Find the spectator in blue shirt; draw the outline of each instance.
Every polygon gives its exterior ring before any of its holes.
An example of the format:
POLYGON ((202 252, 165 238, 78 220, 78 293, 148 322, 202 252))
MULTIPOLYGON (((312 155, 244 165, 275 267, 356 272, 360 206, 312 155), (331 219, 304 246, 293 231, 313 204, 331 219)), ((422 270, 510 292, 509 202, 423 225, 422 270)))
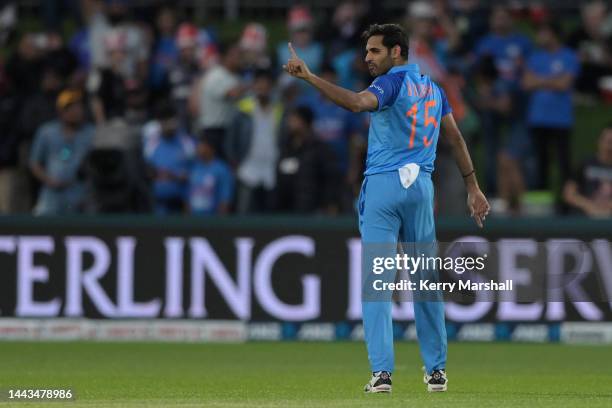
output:
POLYGON ((527 119, 537 151, 540 188, 548 188, 548 171, 550 166, 548 151, 552 144, 556 150, 557 162, 562 186, 568 179, 571 165, 570 160, 570 136, 574 120, 574 113, 572 101, 572 92, 575 78, 579 69, 578 59, 574 51, 564 46, 561 41, 562 35, 559 26, 553 23, 547 23, 540 26, 537 32, 537 39, 540 49, 532 54, 527 63, 527 67, 523 80, 523 86, 530 94, 527 119))
POLYGON ((490 17, 490 32, 479 41, 476 48, 479 69, 486 65, 489 58, 493 60, 495 71, 494 85, 491 94, 496 100, 495 106, 480 112, 483 120, 484 140, 487 152, 486 170, 487 176, 487 193, 493 195, 504 194, 498 183, 496 175, 498 169, 496 165, 500 156, 511 158, 522 165, 522 171, 526 173, 528 180, 532 169, 530 165, 531 146, 525 120, 525 109, 527 96, 520 87, 520 82, 525 63, 532 50, 531 41, 524 35, 514 30, 512 16, 506 6, 496 6, 493 10, 490 17), (506 139, 512 142, 507 144, 507 148, 502 150, 504 135, 503 130, 505 124, 508 129, 506 139), (504 106, 500 111, 499 105, 504 106))
POLYGON ((30 168, 34 176, 42 185, 34 212, 38 215, 52 215, 73 213, 81 211, 85 191, 84 184, 79 178, 79 171, 90 148, 93 135, 93 126, 85 124, 82 92, 75 90, 65 90, 58 95, 56 104, 59 114, 59 120, 46 123, 39 128, 35 136, 30 154, 30 168))
POLYGON ((197 143, 197 159, 192 167, 189 179, 189 209, 192 214, 203 215, 225 214, 229 212, 231 202, 234 192, 234 178, 228 165, 222 160, 217 158, 214 145, 203 136, 197 143))
POLYGON ((491 32, 482 38, 477 45, 476 52, 478 58, 488 55, 493 57, 501 79, 508 81, 513 84, 518 84, 520 80, 522 68, 524 63, 531 51, 532 46, 530 40, 524 35, 514 31, 512 17, 508 9, 503 6, 496 6, 493 10, 490 19, 490 24, 491 32))
POLYGON ((195 153, 195 148, 191 137, 183 132, 178 126, 178 119, 175 107, 169 101, 161 104, 157 109, 155 122, 145 125, 144 156, 151 169, 153 176, 153 192, 156 213, 161 214, 179 213, 184 210, 188 184, 188 180, 195 153))
POLYGON ((179 51, 175 43, 174 33, 176 29, 176 17, 174 8, 168 5, 162 5, 157 14, 156 25, 158 37, 154 46, 150 65, 149 80, 151 87, 155 90, 160 90, 164 84, 164 81, 171 67, 175 64, 178 59, 179 51))

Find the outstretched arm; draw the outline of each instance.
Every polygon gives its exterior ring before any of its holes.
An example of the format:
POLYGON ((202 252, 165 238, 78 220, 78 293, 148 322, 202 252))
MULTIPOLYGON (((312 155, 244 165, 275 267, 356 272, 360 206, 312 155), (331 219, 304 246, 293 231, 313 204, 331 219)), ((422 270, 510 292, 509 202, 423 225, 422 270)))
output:
POLYGON ((483 228, 483 222, 490 209, 489 203, 479 187, 470 155, 462 135, 456 124, 452 112, 443 117, 441 121, 444 134, 450 142, 455 160, 463 177, 468 194, 468 207, 472 216, 475 220, 479 227, 483 228))
POLYGON ((378 100, 374 94, 368 91, 364 91, 357 93, 338 86, 325 80, 310 72, 305 62, 298 57, 291 43, 288 43, 289 50, 291 55, 286 65, 283 66, 286 72, 295 77, 305 80, 337 105, 353 112, 373 111, 377 109, 378 105, 378 100))

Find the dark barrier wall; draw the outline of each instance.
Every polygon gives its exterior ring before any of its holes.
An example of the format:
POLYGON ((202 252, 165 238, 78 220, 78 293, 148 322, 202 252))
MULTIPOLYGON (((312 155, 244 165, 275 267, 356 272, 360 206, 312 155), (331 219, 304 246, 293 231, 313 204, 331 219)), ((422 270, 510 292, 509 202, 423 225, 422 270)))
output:
MULTIPOLYGON (((152 318, 235 319, 250 321, 348 321, 360 319, 360 241, 353 219, 277 217, 194 219, 196 218, 118 217, 45 218, 17 217, 0 218, 0 316, 25 317, 152 318)), ((550 219, 490 220, 485 230, 476 229, 469 220, 438 220, 438 239, 444 242, 462 241, 483 243, 498 251, 508 247, 524 249, 504 252, 495 262, 519 283, 531 274, 574 273, 579 270, 581 278, 572 291, 563 292, 557 302, 537 301, 519 303, 516 299, 506 299, 502 302, 474 298, 474 302, 447 302, 448 320, 461 322, 490 321, 509 321, 612 320, 612 248, 610 244, 612 221, 577 219, 550 219), (540 260, 533 271, 521 263, 522 258, 540 260), (567 250, 550 252, 563 242, 567 250)), ((398 320, 412 320, 410 304, 398 304, 393 313, 398 320)))

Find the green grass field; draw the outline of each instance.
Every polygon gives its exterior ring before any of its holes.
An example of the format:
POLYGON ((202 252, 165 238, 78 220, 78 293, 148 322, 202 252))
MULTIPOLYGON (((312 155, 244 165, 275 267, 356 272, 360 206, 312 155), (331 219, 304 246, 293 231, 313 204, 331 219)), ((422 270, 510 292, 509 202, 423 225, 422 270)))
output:
POLYGON ((44 343, 0 342, 0 388, 16 387, 72 387, 76 393, 76 402, 13 403, 12 406, 127 407, 366 407, 497 407, 612 407, 612 347, 489 343, 450 343, 449 348, 449 389, 448 393, 428 394, 422 384, 417 346, 412 343, 396 343, 397 366, 394 375, 394 389, 391 395, 364 395, 361 386, 369 379, 364 346, 360 343, 268 343, 222 344, 112 343, 44 343))

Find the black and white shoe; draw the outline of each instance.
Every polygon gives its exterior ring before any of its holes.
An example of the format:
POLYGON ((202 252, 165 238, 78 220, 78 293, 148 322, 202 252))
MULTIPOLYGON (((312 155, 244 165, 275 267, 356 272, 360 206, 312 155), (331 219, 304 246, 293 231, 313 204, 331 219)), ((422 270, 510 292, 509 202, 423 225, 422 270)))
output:
POLYGON ((373 373, 370 381, 365 385, 364 390, 367 393, 390 393, 392 389, 391 373, 384 371, 379 371, 373 373))
POLYGON ((429 376, 424 369, 424 382, 427 386, 427 390, 430 392, 443 392, 447 391, 447 384, 448 382, 446 372, 443 368, 439 370, 434 370, 429 376))

